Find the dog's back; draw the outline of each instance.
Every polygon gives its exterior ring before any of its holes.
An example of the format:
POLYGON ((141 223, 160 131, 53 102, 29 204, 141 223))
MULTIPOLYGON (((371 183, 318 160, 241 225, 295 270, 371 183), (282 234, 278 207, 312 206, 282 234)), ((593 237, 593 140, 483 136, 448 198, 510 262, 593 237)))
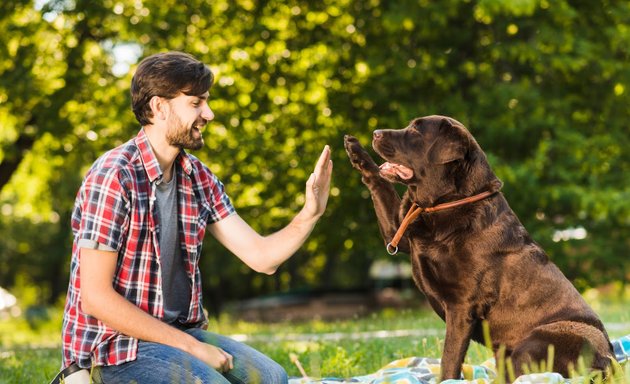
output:
MULTIPOLYGON (((476 275, 487 287, 475 290, 477 303, 474 307, 483 308, 483 304, 494 303, 478 316, 487 321, 490 328, 490 334, 495 350, 504 345, 506 357, 511 357, 517 373, 522 373, 521 367, 524 363, 548 361, 548 345, 554 345, 553 370, 567 377, 572 364, 574 368, 580 353, 587 359, 592 359, 591 367, 602 370, 609 366, 612 348, 602 322, 571 283, 548 257, 540 246, 534 242, 509 207, 503 196, 499 194, 485 203, 490 205, 484 210, 497 213, 496 222, 488 226, 487 230, 472 231, 466 236, 472 248, 477 249, 469 264, 475 267, 462 270, 485 271, 476 275), (483 235, 487 231, 492 234, 483 235)), ((481 327, 479 325, 472 336, 475 341, 484 342, 481 327)))

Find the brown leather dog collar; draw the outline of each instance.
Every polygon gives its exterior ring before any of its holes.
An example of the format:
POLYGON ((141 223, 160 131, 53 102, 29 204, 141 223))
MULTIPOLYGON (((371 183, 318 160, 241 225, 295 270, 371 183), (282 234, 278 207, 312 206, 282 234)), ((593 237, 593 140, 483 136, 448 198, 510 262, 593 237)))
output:
POLYGON ((412 222, 422 213, 429 213, 456 207, 484 199, 498 192, 498 190, 493 190, 489 191, 486 191, 473 196, 451 202, 439 204, 435 206, 424 208, 419 206, 415 203, 413 203, 404 218, 399 228, 395 234, 391 242, 386 245, 387 252, 391 255, 397 254, 398 250, 397 246, 408 226, 412 222))

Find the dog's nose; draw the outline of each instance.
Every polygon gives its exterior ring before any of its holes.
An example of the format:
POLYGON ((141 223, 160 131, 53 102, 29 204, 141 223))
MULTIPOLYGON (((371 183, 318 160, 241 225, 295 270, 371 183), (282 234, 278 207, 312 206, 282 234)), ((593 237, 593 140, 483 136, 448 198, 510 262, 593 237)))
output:
POLYGON ((382 138, 383 136, 383 132, 380 130, 375 130, 373 133, 373 138, 377 140, 382 138))

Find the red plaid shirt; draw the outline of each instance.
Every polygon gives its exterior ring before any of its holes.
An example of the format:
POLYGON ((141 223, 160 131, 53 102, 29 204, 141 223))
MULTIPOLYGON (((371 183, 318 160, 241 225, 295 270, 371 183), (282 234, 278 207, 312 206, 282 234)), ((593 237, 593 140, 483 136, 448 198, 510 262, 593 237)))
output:
MULTIPOLYGON (((142 129, 136 138, 106 153, 95 162, 87 174, 77 195, 72 217, 72 227, 74 238, 69 283, 62 328, 64 367, 74 362, 85 368, 95 365, 115 365, 136 359, 137 340, 117 332, 81 310, 78 239, 88 239, 118 250, 117 267, 113 282, 114 289, 128 300, 147 313, 159 319, 164 317, 159 244, 158 237, 160 228, 155 210, 156 183, 162 179, 162 172, 145 133, 142 129)), ((178 213, 181 247, 192 289, 187 324, 201 326, 207 321, 202 309, 201 279, 198 265, 206 225, 220 220, 235 212, 221 182, 195 157, 182 151, 175 161, 175 174, 177 178, 178 213)))

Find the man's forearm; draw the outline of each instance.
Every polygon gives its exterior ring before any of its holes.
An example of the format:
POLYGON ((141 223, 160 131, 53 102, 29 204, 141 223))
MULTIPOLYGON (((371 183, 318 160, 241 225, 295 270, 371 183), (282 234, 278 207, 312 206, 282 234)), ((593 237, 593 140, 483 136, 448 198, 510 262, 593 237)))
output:
POLYGON ((112 289, 105 292, 99 292, 95 297, 94 294, 88 302, 84 301, 82 306, 84 311, 94 317, 101 321, 111 328, 121 333, 134 338, 146 341, 155 342, 171 346, 190 353, 192 347, 196 340, 191 336, 153 317, 134 305, 112 289))
POLYGON ((251 268, 258 272, 269 274, 273 274, 279 266, 296 252, 302 245, 316 224, 318 217, 310 214, 302 209, 286 227, 268 236, 261 236, 236 214, 211 225, 209 229, 214 236, 233 253, 251 268))
POLYGON ((263 238, 264 242, 261 251, 260 260, 264 261, 267 273, 274 273, 280 265, 293 255, 304 243, 314 228, 318 220, 318 217, 314 217, 301 210, 292 220, 289 224, 277 232, 263 238))

